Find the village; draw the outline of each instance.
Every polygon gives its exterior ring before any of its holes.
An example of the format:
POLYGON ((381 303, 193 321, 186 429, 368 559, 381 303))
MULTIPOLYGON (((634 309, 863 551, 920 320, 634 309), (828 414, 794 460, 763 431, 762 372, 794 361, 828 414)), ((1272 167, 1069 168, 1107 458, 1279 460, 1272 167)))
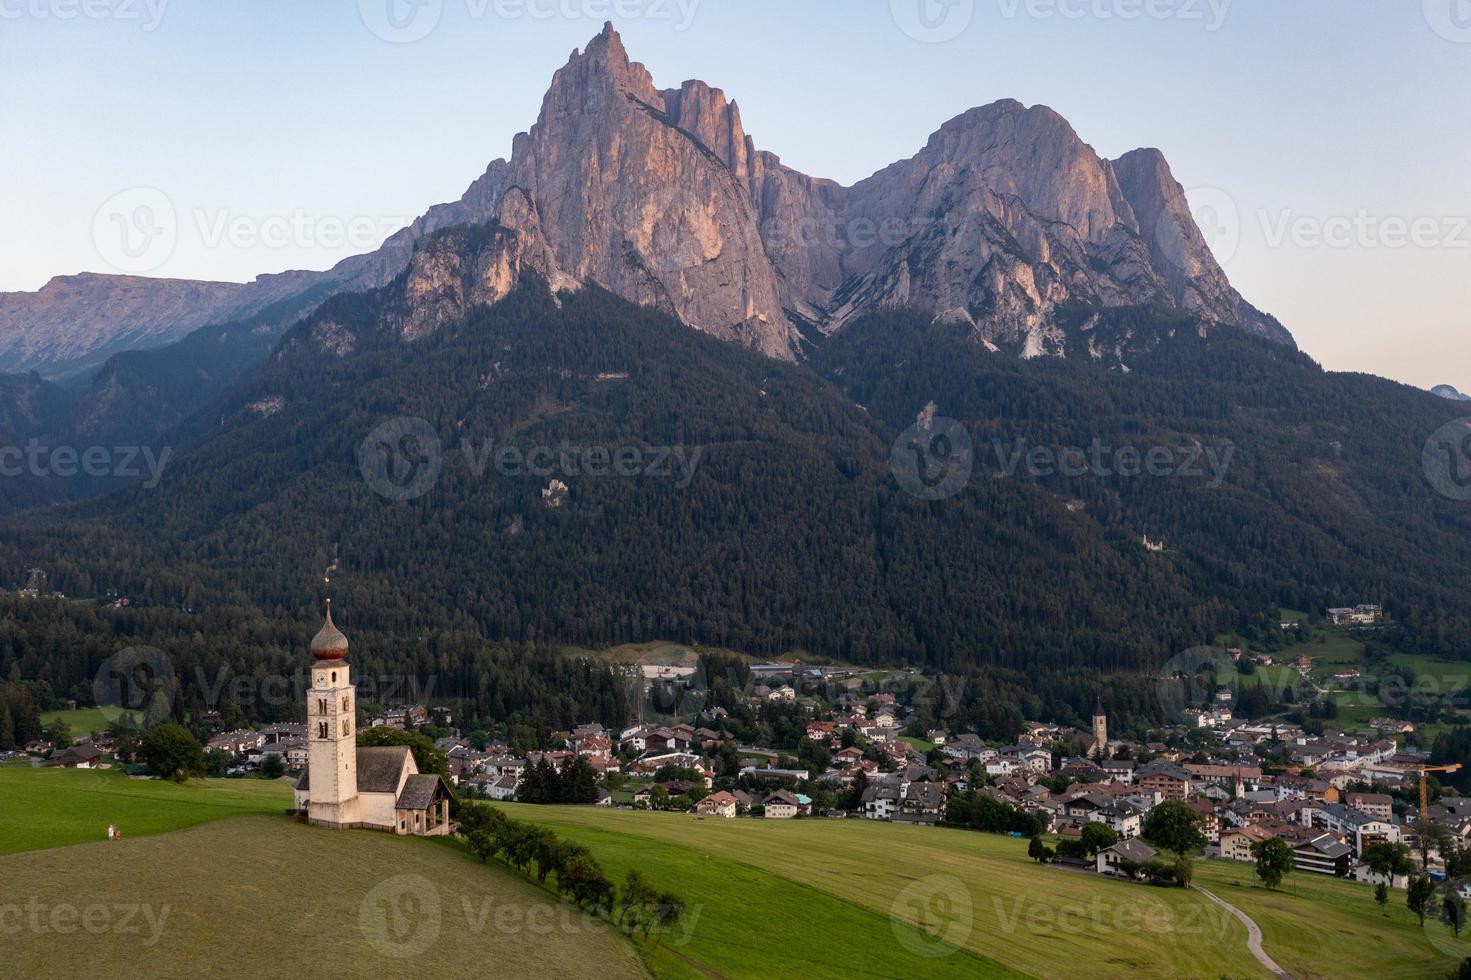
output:
MULTIPOLYGON (((1420 866, 1439 879, 1471 833, 1471 801, 1435 792, 1425 815, 1431 830, 1422 840, 1419 798, 1428 755, 1399 741, 1414 725, 1382 717, 1373 735, 1326 730, 1317 735, 1282 719, 1255 722, 1234 718, 1225 697, 1143 742, 1110 737, 1108 713, 1100 702, 1087 729, 1030 721, 1014 744, 992 743, 974 733, 919 726, 912 685, 874 691, 843 670, 772 664, 753 666, 742 709, 784 736, 770 746, 737 738, 729 709, 701 706, 691 719, 665 718, 612 731, 594 722, 553 733, 539 748, 516 750, 502 739, 459 732, 449 707, 412 703, 366 714, 358 729, 422 734, 442 756, 444 775, 460 799, 576 804, 689 813, 693 819, 863 819, 915 825, 956 826, 1056 841, 1056 862, 1113 876, 1137 877, 1162 855, 1143 839, 1152 814, 1164 804, 1181 804, 1194 814, 1206 858, 1251 863, 1261 841, 1285 841, 1297 871, 1402 887, 1420 866)), ((202 746, 212 771, 225 776, 305 777, 310 743, 306 724, 287 723, 215 732, 202 746)), ((23 747, 35 765, 92 769, 129 754, 116 736, 98 734, 66 746, 40 740, 23 747)), ((690 685, 692 671, 672 664, 642 668, 649 687, 690 685)))

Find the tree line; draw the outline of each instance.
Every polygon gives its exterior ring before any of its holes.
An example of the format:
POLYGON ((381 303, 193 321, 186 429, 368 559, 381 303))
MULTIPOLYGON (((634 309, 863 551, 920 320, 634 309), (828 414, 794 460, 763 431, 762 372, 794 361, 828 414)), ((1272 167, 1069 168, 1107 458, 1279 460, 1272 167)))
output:
POLYGON ((561 838, 547 827, 514 819, 500 810, 482 804, 461 803, 458 812, 459 832, 468 848, 484 862, 496 856, 518 872, 544 886, 554 874, 556 891, 585 911, 602 916, 630 934, 641 931, 646 938, 656 928, 665 933, 684 919, 685 901, 676 893, 657 889, 637 870, 629 870, 620 889, 607 877, 601 865, 584 845, 561 838))

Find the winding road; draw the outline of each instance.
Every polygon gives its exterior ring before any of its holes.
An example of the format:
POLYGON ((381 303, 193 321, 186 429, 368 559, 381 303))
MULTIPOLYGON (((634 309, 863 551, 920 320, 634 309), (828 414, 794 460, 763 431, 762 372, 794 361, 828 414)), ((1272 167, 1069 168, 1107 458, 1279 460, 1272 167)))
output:
POLYGON ((1262 944, 1262 933, 1256 923, 1246 914, 1208 890, 1197 885, 1190 886, 1234 915, 1248 930, 1248 948, 1257 961, 1271 973, 1286 980, 1291 980, 1290 975, 1277 964, 1265 951, 1262 944))

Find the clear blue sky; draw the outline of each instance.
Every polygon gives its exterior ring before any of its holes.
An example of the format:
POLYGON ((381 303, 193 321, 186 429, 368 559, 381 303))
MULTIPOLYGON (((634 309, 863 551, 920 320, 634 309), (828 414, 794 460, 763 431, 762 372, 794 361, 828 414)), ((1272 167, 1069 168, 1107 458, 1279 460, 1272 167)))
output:
POLYGON ((1215 244, 1232 278, 1252 302, 1277 315, 1328 368, 1374 372, 1423 386, 1441 382, 1471 387, 1471 189, 1471 0, 366 0, 0 0, 0 290, 36 289, 54 274, 117 270, 116 257, 95 243, 94 220, 110 197, 134 187, 156 188, 175 212, 177 243, 147 274, 233 280, 290 268, 325 268, 434 202, 453 199, 533 121, 551 73, 610 18, 662 87, 700 76, 738 99, 756 143, 801 170, 849 183, 916 151, 941 122, 969 107, 1007 97, 1054 106, 1105 156, 1146 144, 1162 148, 1193 198, 1224 214, 1215 244), (382 40, 378 33, 425 34, 409 44, 382 40))

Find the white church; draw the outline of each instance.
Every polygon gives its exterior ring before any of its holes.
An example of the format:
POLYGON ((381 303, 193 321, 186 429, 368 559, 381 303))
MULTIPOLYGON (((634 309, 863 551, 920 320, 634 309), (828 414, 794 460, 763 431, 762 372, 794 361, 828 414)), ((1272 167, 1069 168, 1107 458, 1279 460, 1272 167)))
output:
POLYGON ((439 774, 421 774, 408 746, 357 747, 355 731, 355 690, 351 682, 347 638, 333 623, 329 598, 324 625, 310 643, 314 662, 307 706, 308 767, 295 785, 295 810, 310 824, 341 829, 371 829, 403 835, 431 836, 448 834, 450 789, 439 774))

